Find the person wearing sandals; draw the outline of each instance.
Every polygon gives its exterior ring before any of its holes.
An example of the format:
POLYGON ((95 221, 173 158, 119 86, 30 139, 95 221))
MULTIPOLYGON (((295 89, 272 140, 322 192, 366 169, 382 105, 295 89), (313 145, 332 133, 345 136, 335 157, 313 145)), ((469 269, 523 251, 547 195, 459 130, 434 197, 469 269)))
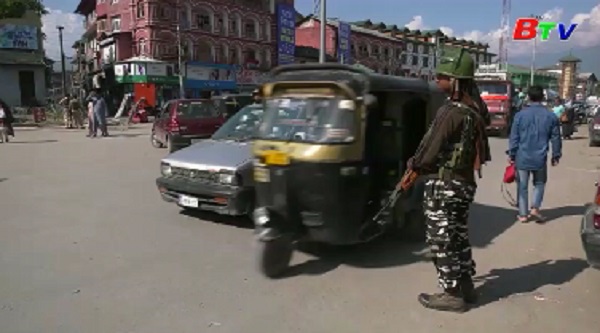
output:
POLYGON ((543 223, 545 219, 540 211, 542 204, 547 177, 548 154, 550 142, 552 146, 551 165, 557 166, 562 155, 562 144, 559 119, 542 105, 544 97, 543 89, 539 86, 531 86, 528 91, 529 105, 516 114, 510 134, 509 145, 507 152, 509 163, 514 163, 516 169, 518 205, 518 220, 524 223, 532 221, 543 223), (532 177, 533 189, 533 202, 529 207, 529 181, 532 177))

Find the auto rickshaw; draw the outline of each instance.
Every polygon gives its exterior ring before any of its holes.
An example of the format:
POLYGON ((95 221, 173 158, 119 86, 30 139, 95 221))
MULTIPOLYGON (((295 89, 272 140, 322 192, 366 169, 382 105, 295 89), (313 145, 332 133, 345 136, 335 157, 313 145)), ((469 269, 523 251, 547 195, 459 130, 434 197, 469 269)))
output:
POLYGON ((265 108, 264 115, 253 144, 256 208, 253 215, 258 242, 259 269, 268 277, 277 277, 288 268, 297 241, 321 242, 336 245, 347 245, 367 242, 392 231, 410 240, 423 240, 425 235, 424 216, 422 208, 423 182, 418 183, 391 208, 381 215, 384 204, 405 170, 408 159, 414 155, 436 112, 446 97, 434 84, 419 79, 373 74, 351 66, 332 64, 304 64, 277 67, 272 73, 272 80, 261 87, 261 94, 265 108))

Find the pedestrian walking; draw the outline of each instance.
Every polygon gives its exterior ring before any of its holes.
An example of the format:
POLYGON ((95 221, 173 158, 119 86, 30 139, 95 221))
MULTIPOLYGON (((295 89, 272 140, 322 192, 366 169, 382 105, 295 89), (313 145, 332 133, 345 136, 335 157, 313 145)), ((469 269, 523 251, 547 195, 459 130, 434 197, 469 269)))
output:
POLYGON ((94 118, 94 107, 95 97, 93 91, 88 97, 86 100, 87 102, 87 107, 88 129, 88 133, 87 137, 96 137, 97 135, 97 126, 96 122, 94 118))
POLYGON ((62 106, 63 110, 64 110, 63 115, 64 125, 66 129, 70 129, 73 128, 73 118, 72 111, 70 107, 70 103, 71 99, 70 95, 66 94, 59 102, 59 105, 62 106))
POLYGON ((73 95, 70 95, 69 106, 72 122, 73 127, 83 129, 84 127, 82 115, 82 109, 81 104, 79 100, 75 94, 71 94, 73 95))
POLYGON ((93 112, 94 124, 96 125, 93 132, 95 136, 99 128, 102 136, 105 137, 109 136, 107 128, 107 122, 108 110, 106 102, 104 98, 99 91, 95 91, 94 94, 93 112))
POLYGON ((0 100, 0 138, 1 142, 9 142, 9 136, 14 137, 14 129, 12 125, 14 121, 14 117, 10 108, 1 98, 0 100))
POLYGON ((474 199, 476 188, 475 172, 479 170, 481 165, 491 160, 485 133, 486 119, 488 119, 487 109, 477 93, 474 81, 475 62, 466 50, 445 50, 436 69, 438 86, 450 96, 446 103, 439 110, 430 129, 423 139, 414 157, 410 159, 409 168, 426 179, 424 199, 426 222, 426 238, 437 273, 439 285, 444 292, 435 294, 419 294, 418 301, 427 308, 443 311, 464 312, 467 308, 467 304, 477 302, 477 297, 472 278, 475 273, 475 263, 472 256, 468 233, 468 218, 470 206, 474 199))
POLYGON ((541 104, 544 98, 543 88, 536 86, 531 86, 528 92, 530 104, 517 114, 513 123, 509 141, 508 155, 509 163, 514 163, 517 173, 518 220, 524 223, 534 220, 541 224, 546 220, 540 212, 547 180, 547 168, 549 145, 552 145, 551 166, 557 166, 562 155, 562 143, 559 128, 559 121, 555 114, 548 112, 547 108, 541 104), (533 186, 533 201, 530 207, 528 188, 530 178, 532 178, 533 186))

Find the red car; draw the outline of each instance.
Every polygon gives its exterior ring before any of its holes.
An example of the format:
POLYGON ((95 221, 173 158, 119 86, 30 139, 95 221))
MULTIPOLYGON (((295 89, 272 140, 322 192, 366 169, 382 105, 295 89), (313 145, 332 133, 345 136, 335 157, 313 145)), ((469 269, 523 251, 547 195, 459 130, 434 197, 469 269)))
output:
POLYGON ((584 214, 581 225, 580 232, 581 237, 585 253, 588 261, 591 266, 600 269, 600 185, 597 181, 596 183, 596 193, 594 202, 590 205, 584 214))
POLYGON ((186 147, 200 140, 208 138, 218 129, 222 126, 226 119, 219 109, 217 104, 213 101, 206 99, 180 99, 168 101, 154 121, 151 136, 151 142, 154 147, 159 148, 167 147, 170 153, 182 148, 186 147))

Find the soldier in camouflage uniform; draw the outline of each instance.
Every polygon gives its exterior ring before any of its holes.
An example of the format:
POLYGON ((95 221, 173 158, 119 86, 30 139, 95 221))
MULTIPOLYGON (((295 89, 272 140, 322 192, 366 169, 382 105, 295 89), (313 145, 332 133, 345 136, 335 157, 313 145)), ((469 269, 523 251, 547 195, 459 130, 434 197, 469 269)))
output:
POLYGON ((450 96, 445 104, 441 107, 415 155, 410 161, 409 167, 426 180, 424 197, 425 213, 427 222, 426 237, 437 273, 439 284, 444 292, 437 294, 420 294, 418 300, 424 306, 435 310, 461 312, 467 310, 467 304, 477 302, 477 297, 472 278, 475 273, 475 263, 472 258, 467 225, 470 204, 473 202, 476 190, 475 173, 479 171, 479 167, 490 159, 485 127, 488 118, 487 110, 479 96, 474 96, 477 91, 473 81, 475 65, 470 55, 464 50, 449 50, 441 57, 437 70, 437 85, 450 96))

